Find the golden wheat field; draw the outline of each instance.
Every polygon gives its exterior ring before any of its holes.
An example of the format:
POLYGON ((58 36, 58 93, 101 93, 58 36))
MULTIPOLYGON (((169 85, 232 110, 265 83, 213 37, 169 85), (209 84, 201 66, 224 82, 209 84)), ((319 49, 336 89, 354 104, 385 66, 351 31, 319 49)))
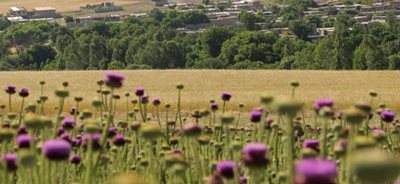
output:
MULTIPOLYGON (((248 110, 258 105, 259 94, 266 92, 276 95, 283 95, 290 96, 291 92, 289 81, 296 80, 300 82, 300 86, 296 92, 296 97, 302 100, 310 107, 316 98, 328 97, 334 99, 337 107, 346 107, 357 101, 369 101, 368 90, 375 90, 380 94, 374 104, 382 102, 395 109, 400 109, 400 72, 382 71, 279 71, 263 71, 259 70, 253 71, 209 70, 149 70, 145 71, 118 71, 125 75, 124 87, 116 92, 123 97, 119 103, 119 108, 123 108, 125 92, 133 92, 136 86, 143 86, 150 98, 160 97, 163 104, 170 103, 174 108, 177 95, 176 84, 181 83, 185 85, 182 95, 183 109, 188 110, 199 109, 208 107, 209 100, 214 99, 220 101, 220 94, 224 91, 231 92, 234 96, 228 105, 229 109, 235 111, 239 103, 244 103, 248 110)), ((0 72, 0 87, 5 88, 7 84, 15 84, 17 88, 26 87, 30 89, 31 94, 26 101, 34 103, 38 97, 40 90, 39 81, 46 80, 45 93, 50 98, 45 108, 51 110, 57 104, 53 91, 61 86, 62 81, 69 81, 70 96, 67 100, 66 106, 70 107, 74 104, 73 97, 78 96, 83 97, 85 106, 89 107, 91 99, 96 96, 96 81, 104 78, 105 71, 80 71, 56 72, 0 72)), ((0 103, 7 104, 7 94, 3 91, 0 95, 0 103)), ((19 102, 19 97, 14 95, 15 107, 19 102)), ((135 98, 132 94, 130 98, 135 98)))
MULTIPOLYGON (((68 11, 74 11, 79 10, 79 7, 88 4, 107 2, 103 0, 49 0, 45 1, 37 0, 0 0, 0 13, 5 13, 8 11, 9 7, 16 6, 22 6, 28 9, 31 9, 35 7, 45 7, 49 6, 54 7, 59 11, 61 12, 68 11)), ((118 5, 125 5, 134 3, 137 0, 113 0, 114 3, 118 5)))
MULTIPOLYGON (((28 9, 28 10, 37 7, 45 7, 50 6, 56 8, 58 12, 74 12, 79 11, 79 7, 88 4, 96 4, 104 2, 113 2, 117 5, 120 5, 124 7, 125 11, 132 12, 140 12, 148 10, 154 7, 154 4, 149 0, 49 0, 45 1, 37 0, 0 0, 0 13, 6 14, 11 6, 22 6, 28 9)), ((189 2, 197 4, 202 1, 198 0, 169 0, 169 2, 189 2)))

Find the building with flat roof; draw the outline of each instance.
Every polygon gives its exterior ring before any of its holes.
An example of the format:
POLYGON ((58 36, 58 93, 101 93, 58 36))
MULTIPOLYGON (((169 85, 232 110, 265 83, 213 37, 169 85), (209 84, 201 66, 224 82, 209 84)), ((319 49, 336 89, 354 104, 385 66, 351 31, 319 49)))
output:
POLYGON ((52 7, 37 7, 33 9, 31 10, 33 11, 29 11, 29 17, 36 18, 55 18, 57 14, 56 11, 56 9, 52 7))
POLYGON ((28 11, 23 7, 10 7, 9 12, 8 11, 9 16, 27 16, 28 11))

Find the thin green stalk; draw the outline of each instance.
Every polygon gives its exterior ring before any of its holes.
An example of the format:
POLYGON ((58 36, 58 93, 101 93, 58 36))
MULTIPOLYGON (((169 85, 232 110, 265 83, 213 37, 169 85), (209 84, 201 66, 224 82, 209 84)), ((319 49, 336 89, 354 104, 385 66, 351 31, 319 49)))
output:
POLYGON ((140 97, 138 97, 139 99, 138 98, 139 107, 139 111, 143 122, 147 122, 146 121, 143 111, 142 104, 140 101, 140 97))
POLYGON ((24 99, 26 98, 22 97, 21 105, 19 115, 19 124, 17 125, 21 125, 22 119, 23 119, 22 114, 24 106, 24 99))
POLYGON ((105 126, 103 128, 102 134, 101 141, 100 143, 103 148, 104 148, 106 142, 107 136, 107 131, 111 124, 113 119, 113 113, 112 115, 113 109, 112 110, 113 98, 114 90, 115 89, 111 88, 111 93, 109 102, 110 104, 108 111, 108 113, 105 126))
POLYGON ((328 156, 327 143, 327 123, 328 123, 326 119, 323 120, 322 139, 322 147, 321 154, 322 158, 326 158, 328 156))
POLYGON ((158 123, 161 129, 161 122, 159 114, 159 107, 157 104, 156 109, 156 114, 158 122, 158 123))
POLYGON ((88 150, 86 158, 86 161, 87 165, 85 171, 85 179, 84 184, 91 184, 92 182, 92 173, 93 167, 92 169, 93 163, 92 165, 93 149, 93 139, 92 134, 89 135, 88 146, 88 150))
POLYGON ((12 112, 12 102, 11 104, 12 100, 11 101, 12 94, 9 94, 9 112, 12 112))
POLYGON ((59 99, 59 103, 57 107, 56 122, 54 128, 54 136, 56 139, 57 135, 57 128, 59 127, 61 122, 60 117, 63 110, 64 102, 65 99, 66 98, 62 97, 59 99))
POLYGON ((176 123, 179 119, 180 127, 181 128, 182 128, 182 124, 181 111, 181 91, 182 90, 178 89, 178 95, 177 110, 175 120, 176 123))
POLYGON ((293 156, 294 148, 294 129, 292 121, 293 121, 293 117, 287 115, 287 137, 288 143, 287 141, 288 147, 286 158, 287 170, 288 173, 287 178, 287 184, 293 184, 294 172, 294 160, 293 156))
POLYGON ((226 108, 225 110, 226 106, 226 101, 223 101, 223 112, 222 112, 224 115, 226 108))
POLYGON ((129 97, 126 97, 126 121, 128 124, 129 120, 129 97))
POLYGON ((76 102, 76 111, 74 113, 74 122, 78 121, 77 120, 77 113, 79 110, 79 102, 76 102))

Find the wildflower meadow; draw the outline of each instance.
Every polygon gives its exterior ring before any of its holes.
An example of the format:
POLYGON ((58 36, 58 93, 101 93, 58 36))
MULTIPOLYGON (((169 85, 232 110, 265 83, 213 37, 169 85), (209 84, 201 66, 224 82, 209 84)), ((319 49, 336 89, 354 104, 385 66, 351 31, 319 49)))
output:
POLYGON ((259 103, 250 107, 240 102, 234 110, 231 103, 236 94, 226 91, 221 91, 216 99, 202 96, 206 105, 198 105, 195 110, 188 110, 182 105, 186 99, 181 97, 185 92, 185 84, 177 84, 174 101, 165 102, 162 97, 151 96, 151 91, 139 86, 126 86, 127 77, 120 73, 108 72, 96 82, 97 89, 91 99, 71 95, 70 83, 60 81, 58 89, 49 89, 45 80, 37 83, 39 91, 35 91, 36 103, 28 103, 26 97, 32 98, 32 90, 13 83, 3 87, 7 98, 0 107, 1 120, 0 137, 0 183, 9 184, 147 184, 325 184, 399 184, 400 180, 396 181, 400 175, 400 124, 396 117, 395 109, 377 101, 379 94, 374 91, 365 91, 364 102, 355 102, 347 108, 340 108, 335 104, 342 104, 329 98, 315 99, 313 104, 306 104, 298 94, 302 84, 295 80, 288 84, 287 96, 272 95, 266 91, 260 91, 258 96, 253 96, 259 103), (57 102, 54 113, 47 108, 49 100, 57 102), (65 105, 67 99, 73 100, 74 105, 70 108, 65 105), (132 89, 128 92, 120 91, 122 87, 132 89))

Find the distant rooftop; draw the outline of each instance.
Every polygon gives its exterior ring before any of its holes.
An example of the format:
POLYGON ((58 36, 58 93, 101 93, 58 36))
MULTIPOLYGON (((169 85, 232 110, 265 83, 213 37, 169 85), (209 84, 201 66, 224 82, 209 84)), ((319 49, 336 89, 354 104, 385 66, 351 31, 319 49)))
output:
POLYGON ((15 11, 24 11, 27 10, 23 7, 10 7, 10 10, 15 11))
POLYGON ((56 8, 52 7, 37 7, 32 10, 37 11, 49 11, 56 10, 56 8))

